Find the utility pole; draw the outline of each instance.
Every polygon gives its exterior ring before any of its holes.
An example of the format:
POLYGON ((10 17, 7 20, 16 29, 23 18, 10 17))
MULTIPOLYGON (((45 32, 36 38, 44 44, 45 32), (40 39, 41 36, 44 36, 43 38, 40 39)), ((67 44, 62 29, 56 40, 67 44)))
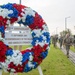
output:
POLYGON ((67 29, 67 19, 71 17, 69 16, 67 17, 65 17, 65 32, 67 29))

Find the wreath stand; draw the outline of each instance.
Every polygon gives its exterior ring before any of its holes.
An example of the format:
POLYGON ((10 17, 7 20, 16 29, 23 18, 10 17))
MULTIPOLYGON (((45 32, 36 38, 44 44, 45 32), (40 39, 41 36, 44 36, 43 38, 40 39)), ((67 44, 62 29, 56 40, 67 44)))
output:
POLYGON ((2 70, 0 70, 0 75, 2 75, 2 70))
POLYGON ((43 75, 43 73, 41 67, 41 66, 36 67, 38 68, 39 74, 39 75, 43 75))

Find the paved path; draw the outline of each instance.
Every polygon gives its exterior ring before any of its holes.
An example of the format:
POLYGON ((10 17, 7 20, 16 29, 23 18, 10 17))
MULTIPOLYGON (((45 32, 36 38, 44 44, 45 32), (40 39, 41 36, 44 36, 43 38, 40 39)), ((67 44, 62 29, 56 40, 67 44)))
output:
MULTIPOLYGON (((75 65, 75 52, 72 52, 70 49, 69 54, 69 58, 75 65)), ((63 49, 61 49, 64 54, 66 55, 66 51, 64 47, 61 48, 63 49)), ((57 46, 60 48, 58 43, 57 42, 57 46)))

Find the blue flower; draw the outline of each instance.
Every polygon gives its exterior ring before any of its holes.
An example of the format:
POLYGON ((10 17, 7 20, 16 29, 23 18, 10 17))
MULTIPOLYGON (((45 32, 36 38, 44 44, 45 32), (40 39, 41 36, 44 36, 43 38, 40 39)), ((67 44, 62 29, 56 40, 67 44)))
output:
POLYGON ((33 69, 29 67, 28 64, 26 64, 24 70, 24 72, 28 72, 29 71, 33 69))
MULTIPOLYGON (((24 70, 24 72, 28 72, 29 71, 33 69, 27 65, 29 64, 26 64, 24 70)), ((38 64, 37 62, 32 62, 32 63, 34 66, 34 68, 37 68, 38 64)))
POLYGON ((13 13, 12 14, 8 14, 9 17, 13 18, 14 17, 18 18, 18 9, 17 11, 14 7, 13 9, 13 13))
POLYGON ((32 63, 34 66, 35 69, 38 65, 38 63, 37 62, 33 62, 32 63))
POLYGON ((46 51, 41 53, 41 55, 43 58, 44 59, 48 54, 48 50, 46 50, 46 51))
POLYGON ((27 60, 29 60, 29 56, 30 54, 31 53, 27 52, 26 53, 21 56, 23 56, 22 63, 23 63, 27 60))
POLYGON ((17 23, 22 24, 26 26, 27 26, 26 23, 21 20, 17 23))
POLYGON ((50 44, 50 36, 49 32, 44 32, 43 35, 46 36, 46 42, 50 44))
POLYGON ((39 42, 42 42, 43 41, 43 37, 41 36, 38 38, 39 42))
POLYGON ((28 25, 28 26, 34 22, 34 17, 29 15, 27 15, 24 23, 21 19, 18 23, 21 24, 28 25))
POLYGON ((0 31, 1 33, 5 33, 4 28, 4 26, 0 26, 0 31))
POLYGON ((36 42, 34 41, 31 42, 32 46, 35 46, 36 42))
POLYGON ((36 44, 36 40, 38 40, 38 38, 36 36, 34 39, 33 37, 31 44, 34 46, 36 44))
POLYGON ((22 20, 21 20, 17 23, 22 24, 23 24, 22 20))
POLYGON ((37 42, 42 42, 43 41, 43 37, 41 36, 39 37, 35 37, 32 39, 32 43, 30 43, 34 46, 35 45, 37 40, 39 41, 37 42))
POLYGON ((25 20, 25 24, 28 25, 32 24, 34 21, 34 17, 29 15, 27 15, 25 20))
POLYGON ((4 9, 5 8, 9 10, 12 10, 14 12, 12 14, 8 14, 8 16, 12 18, 15 17, 17 18, 19 13, 17 9, 13 7, 13 4, 9 3, 8 4, 1 6, 0 7, 4 9))
POLYGON ((33 31, 32 33, 32 37, 34 37, 36 35, 33 31))
POLYGON ((46 41, 48 42, 46 43, 50 43, 50 38, 48 37, 46 41))
POLYGON ((10 56, 8 55, 12 56, 13 55, 13 51, 14 50, 10 49, 6 51, 6 56, 10 56))
POLYGON ((14 4, 9 3, 8 4, 0 6, 1 8, 5 8, 9 10, 13 9, 12 8, 12 5, 14 4))
POLYGON ((47 37, 51 36, 50 35, 49 32, 44 32, 43 35, 47 37))

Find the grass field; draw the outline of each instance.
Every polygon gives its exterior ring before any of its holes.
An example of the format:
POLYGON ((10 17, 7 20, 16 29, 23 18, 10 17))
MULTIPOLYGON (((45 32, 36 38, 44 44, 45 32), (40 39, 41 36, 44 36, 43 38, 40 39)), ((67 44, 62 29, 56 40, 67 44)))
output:
POLYGON ((71 50, 74 52, 75 52, 74 46, 71 46, 70 49, 71 50))
MULTIPOLYGON (((50 49, 52 50, 49 50, 49 54, 48 54, 47 58, 44 58, 46 59, 42 62, 41 67, 43 71, 44 75, 75 75, 75 65, 65 56, 61 50, 57 48, 56 50, 51 44, 51 48, 50 49)), ((39 75, 38 70, 36 69, 33 70, 27 73, 22 73, 24 74, 19 73, 18 75, 39 75)), ((4 73, 3 71, 3 75, 9 75, 9 73, 4 73)))

